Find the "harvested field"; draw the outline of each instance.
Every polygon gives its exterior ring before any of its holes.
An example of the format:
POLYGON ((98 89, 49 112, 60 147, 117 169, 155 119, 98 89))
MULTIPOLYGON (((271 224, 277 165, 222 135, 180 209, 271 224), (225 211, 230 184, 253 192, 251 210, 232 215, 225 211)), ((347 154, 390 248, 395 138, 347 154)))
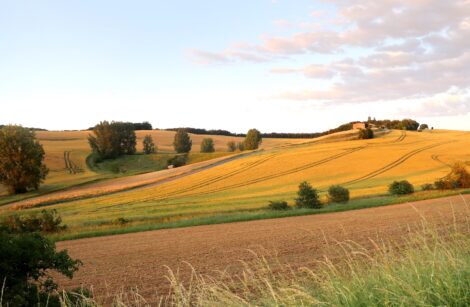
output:
POLYGON ((248 222, 175 229, 79 240, 58 242, 59 249, 68 249, 71 255, 82 260, 85 264, 72 281, 61 279, 61 285, 68 288, 93 285, 94 291, 101 299, 109 297, 125 288, 138 287, 140 293, 150 300, 155 297, 157 292, 165 294, 168 284, 165 278, 167 272, 165 265, 175 270, 180 267, 180 275, 189 277, 190 270, 185 262, 190 262, 199 273, 210 275, 217 270, 228 270, 235 273, 240 266, 239 260, 250 261, 254 256, 247 249, 277 254, 277 260, 297 266, 312 266, 315 261, 325 255, 333 259, 338 255, 335 242, 351 240, 373 249, 372 239, 376 242, 390 239, 399 241, 402 236, 416 228, 425 220, 447 225, 460 221, 459 217, 468 216, 470 200, 470 196, 458 196, 398 205, 330 214, 248 222))

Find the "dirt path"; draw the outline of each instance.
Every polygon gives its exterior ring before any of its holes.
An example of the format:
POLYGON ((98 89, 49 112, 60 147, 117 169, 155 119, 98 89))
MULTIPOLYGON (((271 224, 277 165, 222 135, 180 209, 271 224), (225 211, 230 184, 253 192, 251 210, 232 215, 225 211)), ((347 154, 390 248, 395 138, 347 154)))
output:
POLYGON ((154 297, 158 291, 166 291, 168 284, 164 276, 166 272, 166 265, 174 269, 180 267, 182 276, 189 276, 189 270, 185 262, 191 263, 198 272, 208 274, 228 268, 235 270, 239 267, 239 260, 251 261, 253 255, 246 250, 258 250, 262 247, 267 250, 276 252, 279 260, 296 265, 309 265, 316 259, 320 259, 328 250, 331 257, 331 246, 336 241, 352 240, 365 245, 370 244, 370 239, 389 238, 398 240, 409 230, 408 226, 418 225, 423 219, 434 220, 447 224, 452 223, 455 217, 468 216, 470 205, 470 195, 418 202, 414 203, 328 214, 246 222, 154 231, 123 235, 58 242, 59 249, 67 248, 72 256, 82 260, 84 265, 72 281, 61 280, 64 287, 72 287, 93 285, 96 294, 102 297, 121 291, 122 287, 138 287, 141 294, 148 298, 154 297))

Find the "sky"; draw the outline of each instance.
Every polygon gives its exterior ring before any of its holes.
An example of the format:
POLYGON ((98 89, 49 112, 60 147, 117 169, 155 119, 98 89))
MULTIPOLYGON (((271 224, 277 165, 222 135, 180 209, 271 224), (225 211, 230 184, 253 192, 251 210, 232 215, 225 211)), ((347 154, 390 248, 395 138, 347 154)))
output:
POLYGON ((85 129, 103 120, 130 121, 137 122, 148 121, 158 128, 193 127, 244 132, 253 127, 265 132, 315 132, 333 128, 346 122, 364 120, 369 116, 379 119, 413 118, 436 128, 470 130, 470 0, 233 0, 173 0, 133 1, 107 0, 53 1, 0 0, 0 124, 17 124, 54 130, 85 129))

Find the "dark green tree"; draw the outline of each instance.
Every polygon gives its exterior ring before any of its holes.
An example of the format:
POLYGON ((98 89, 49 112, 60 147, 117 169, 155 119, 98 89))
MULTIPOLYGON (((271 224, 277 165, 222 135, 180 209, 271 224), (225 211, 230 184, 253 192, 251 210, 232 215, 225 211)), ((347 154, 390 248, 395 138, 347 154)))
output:
POLYGON ((204 138, 201 143, 200 153, 211 153, 215 151, 214 144, 214 142, 212 138, 204 138))
MULTIPOLYGON (((27 217, 19 219, 28 224, 27 228, 10 227, 10 224, 4 223, 0 224, 0 279, 2 282, 2 291, 1 303, 6 306, 47 306, 61 306, 58 297, 54 295, 57 285, 54 281, 51 274, 54 271, 71 279, 81 264, 81 261, 72 259, 65 250, 57 252, 56 247, 54 242, 44 237, 40 232, 44 230, 43 226, 51 221, 46 220, 42 222, 40 217, 37 224, 38 217, 33 217, 33 222, 29 222, 27 217)), ((42 216, 48 218, 49 215, 45 214, 42 216)), ((61 228, 55 224, 56 229, 61 228)))
POLYGON ((37 190, 48 174, 48 169, 44 163, 45 152, 42 146, 37 140, 34 132, 20 126, 9 125, 0 129, 0 183, 6 186, 10 194, 24 193, 31 189, 37 190))
POLYGON ((429 129, 429 126, 426 124, 421 124, 419 128, 419 130, 422 130, 429 129))
POLYGON ((233 152, 237 150, 237 146, 235 142, 233 141, 229 141, 227 144, 227 151, 229 152, 233 152))
POLYGON ((358 138, 361 139, 373 139, 374 137, 374 133, 372 129, 368 128, 364 129, 360 129, 358 138))
POLYGON ((322 207, 322 206, 317 190, 313 188, 312 187, 308 182, 303 182, 299 185, 298 196, 295 200, 297 208, 308 208, 317 209, 322 207))
POLYGON ((258 149, 258 148, 262 141, 262 137, 260 132, 256 129, 250 129, 248 132, 244 141, 244 149, 247 150, 253 150, 258 149))
POLYGON ((143 150, 145 154, 151 154, 156 152, 156 147, 153 141, 153 139, 151 135, 145 135, 144 139, 143 140, 143 150))
POLYGON ((178 129, 174 137, 174 143, 173 141, 174 148, 177 153, 187 153, 191 151, 192 143, 191 139, 188 133, 183 129, 178 129))
POLYGON ((98 156, 99 160, 116 158, 122 155, 133 155, 136 151, 136 137, 133 123, 115 122, 111 122, 103 121, 96 125, 93 130, 93 135, 89 135, 88 140, 93 153, 98 156))
POLYGON ((350 197, 350 192, 348 189, 338 185, 332 185, 328 190, 328 197, 330 202, 335 203, 346 203, 349 201, 350 197))

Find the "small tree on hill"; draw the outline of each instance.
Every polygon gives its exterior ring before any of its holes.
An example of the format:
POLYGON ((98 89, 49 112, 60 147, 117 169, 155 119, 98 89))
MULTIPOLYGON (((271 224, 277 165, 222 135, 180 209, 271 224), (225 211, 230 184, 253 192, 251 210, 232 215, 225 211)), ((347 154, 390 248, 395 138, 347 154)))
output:
POLYGON ((409 182, 405 180, 401 181, 396 181, 392 183, 389 187, 389 190, 390 194, 395 195, 402 195, 413 194, 414 192, 414 186, 409 182))
POLYGON ((244 143, 244 149, 247 150, 253 150, 258 149, 258 148, 262 141, 262 137, 260 132, 256 129, 250 129, 247 134, 244 143))
POLYGON ((31 189, 38 189, 40 184, 46 177, 48 173, 48 169, 44 163, 45 153, 41 144, 36 139, 34 132, 20 126, 5 126, 0 131, 0 183, 4 184, 11 194, 24 193, 31 189))
POLYGON ((372 129, 368 128, 364 129, 360 129, 359 134, 359 139, 373 139, 374 137, 374 133, 372 129))
POLYGON ((174 143, 173 141, 174 148, 177 153, 187 153, 191 151, 192 143, 191 139, 188 133, 183 129, 178 129, 174 137, 174 143))
POLYGON ((202 153, 211 153, 215 151, 214 144, 214 142, 212 138, 204 138, 202 141, 200 149, 201 154, 202 153))
POLYGON ((227 144, 227 151, 230 152, 234 152, 237 148, 237 146, 235 142, 233 141, 229 141, 227 144))
POLYGON ((419 130, 424 130, 429 129, 429 126, 426 124, 421 124, 419 128, 419 130))
POLYGON ((151 135, 145 135, 144 139, 143 140, 143 150, 145 154, 151 154, 156 152, 156 147, 153 141, 153 139, 151 135))
POLYGON ((297 208, 308 208, 317 209, 322 207, 317 190, 313 188, 312 187, 308 182, 302 182, 299 186, 298 196, 295 200, 297 208))
POLYGON ((239 142, 237 145, 239 151, 244 151, 245 149, 245 147, 244 142, 239 142))

